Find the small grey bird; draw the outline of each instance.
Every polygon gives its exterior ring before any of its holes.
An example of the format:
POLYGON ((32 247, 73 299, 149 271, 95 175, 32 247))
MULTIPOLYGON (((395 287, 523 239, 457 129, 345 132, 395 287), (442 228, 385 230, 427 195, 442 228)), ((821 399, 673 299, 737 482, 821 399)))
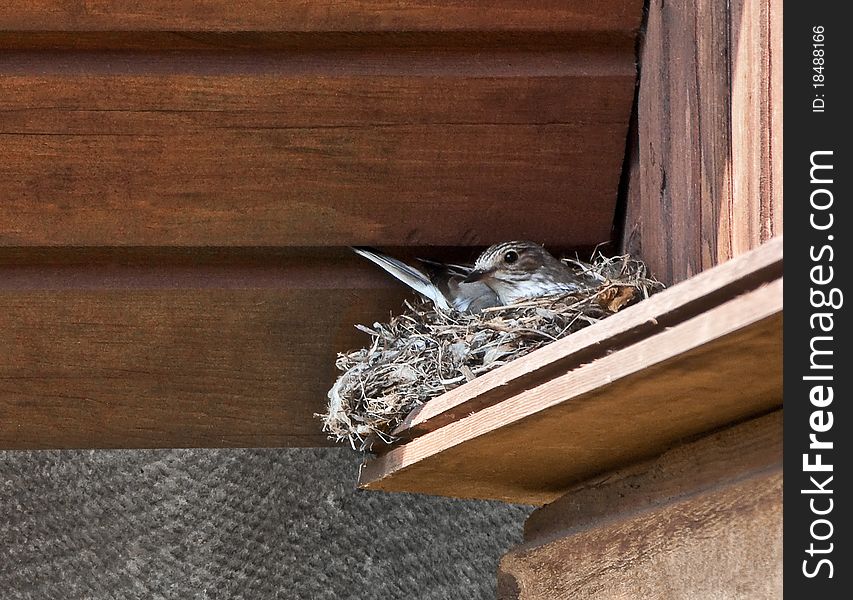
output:
POLYGON ((473 267, 424 261, 426 273, 412 267, 400 261, 369 248, 352 248, 356 253, 370 260, 413 289, 429 299, 439 308, 475 313, 490 307, 510 304, 525 299, 573 292, 580 288, 581 282, 571 269, 544 249, 541 245, 527 241, 512 241, 493 245, 484 251, 477 259, 473 267))

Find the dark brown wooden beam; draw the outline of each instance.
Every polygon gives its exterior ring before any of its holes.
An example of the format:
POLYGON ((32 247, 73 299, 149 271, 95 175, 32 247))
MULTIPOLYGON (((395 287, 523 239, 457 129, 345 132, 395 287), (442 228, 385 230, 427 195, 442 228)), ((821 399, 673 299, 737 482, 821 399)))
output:
POLYGON ((408 0, 392 3, 369 0, 349 0, 345 2, 270 2, 263 0, 249 0, 236 4, 227 0, 207 1, 201 11, 193 3, 164 0, 121 0, 95 6, 78 0, 13 0, 6 2, 0 15, 0 29, 10 30, 83 31, 148 30, 181 31, 471 31, 512 29, 527 31, 556 30, 580 30, 603 31, 618 29, 635 31, 639 28, 643 4, 637 0, 581 0, 568 4, 546 0, 498 0, 485 8, 476 0, 408 0))
POLYGON ((178 250, 0 251, 0 448, 113 448, 257 446, 320 446, 329 444, 314 414, 324 411, 328 389, 335 379, 335 352, 363 345, 367 337, 352 326, 386 318, 405 295, 403 288, 349 253, 325 251, 325 258, 262 250, 207 250, 194 254, 178 250))
POLYGON ((175 42, 173 36, 84 37, 77 49, 67 37, 30 40, 23 34, 6 34, 0 65, 3 80, 0 140, 6 158, 0 165, 0 245, 105 246, 198 246, 485 245, 506 239, 529 238, 552 244, 582 246, 609 241, 635 77, 630 37, 611 45, 575 39, 529 41, 527 45, 485 35, 483 47, 457 36, 383 37, 352 41, 347 36, 301 37, 302 46, 285 36, 229 42, 227 36, 175 42))

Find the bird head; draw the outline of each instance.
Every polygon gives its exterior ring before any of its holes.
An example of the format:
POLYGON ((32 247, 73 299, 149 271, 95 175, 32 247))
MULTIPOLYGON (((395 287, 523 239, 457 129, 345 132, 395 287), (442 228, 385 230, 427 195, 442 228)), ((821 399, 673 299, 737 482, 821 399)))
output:
POLYGON ((512 241, 493 245, 484 251, 477 259, 473 269, 463 281, 468 282, 481 281, 491 286, 505 284, 510 285, 529 280, 534 274, 550 269, 564 269, 561 263, 539 244, 527 241, 512 241))

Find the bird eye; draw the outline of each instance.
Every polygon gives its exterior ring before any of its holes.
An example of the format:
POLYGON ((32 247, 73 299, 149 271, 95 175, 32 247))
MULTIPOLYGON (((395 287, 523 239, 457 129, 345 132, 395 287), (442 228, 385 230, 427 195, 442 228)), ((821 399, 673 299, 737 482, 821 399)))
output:
POLYGON ((513 250, 509 250, 511 251, 506 252, 503 258, 504 262, 508 264, 514 263, 518 260, 519 256, 517 252, 513 250))

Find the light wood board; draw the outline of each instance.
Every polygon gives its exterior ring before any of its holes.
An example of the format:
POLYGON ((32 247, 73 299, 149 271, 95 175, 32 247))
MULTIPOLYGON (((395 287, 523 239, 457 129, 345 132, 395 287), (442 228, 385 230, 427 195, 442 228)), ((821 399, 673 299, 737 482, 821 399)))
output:
POLYGON ((777 467, 746 478, 722 482, 716 487, 662 502, 649 510, 626 515, 615 513, 593 525, 575 530, 540 545, 523 546, 503 556, 499 573, 498 598, 502 600, 635 599, 666 600, 688 598, 779 598, 782 590, 782 475, 781 461, 777 467))
POLYGON ((501 402, 453 422, 364 463, 360 480, 363 488, 402 491, 537 504, 552 501, 580 480, 660 453, 684 438, 781 406, 782 392, 781 360, 782 280, 777 279, 675 326, 514 395, 501 402))
POLYGON ((499 600, 549 600, 567 598, 635 598, 666 599, 723 597, 775 598, 781 595, 782 563, 782 411, 777 411, 681 445, 657 458, 582 483, 555 502, 534 511, 525 525, 525 541, 502 557, 498 578, 499 600))

